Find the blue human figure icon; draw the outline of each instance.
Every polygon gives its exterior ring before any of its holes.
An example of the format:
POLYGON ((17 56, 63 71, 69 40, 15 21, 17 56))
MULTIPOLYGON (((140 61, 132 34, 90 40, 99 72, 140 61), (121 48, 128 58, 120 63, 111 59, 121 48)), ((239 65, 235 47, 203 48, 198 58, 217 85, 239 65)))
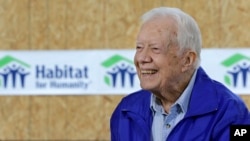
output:
POLYGON ((16 77, 18 73, 20 67, 18 67, 14 64, 13 63, 12 67, 8 67, 10 71, 11 72, 9 72, 12 77, 12 85, 14 89, 16 86, 16 77))
POLYGON ((238 65, 239 68, 242 74, 243 86, 246 87, 247 83, 247 78, 248 72, 250 68, 250 64, 249 67, 245 61, 242 66, 238 65))
POLYGON ((227 71, 228 73, 232 75, 233 81, 233 86, 236 87, 237 86, 237 82, 240 71, 241 72, 239 68, 237 67, 233 67, 233 70, 231 71, 227 71))
POLYGON ((8 76, 10 75, 9 71, 10 73, 9 68, 5 68, 5 70, 4 68, 2 73, 0 72, 1 77, 2 75, 3 80, 3 84, 4 88, 6 88, 8 83, 8 76))
POLYGON ((118 68, 116 67, 112 68, 112 71, 110 71, 106 72, 111 76, 112 82, 112 86, 115 87, 116 85, 117 76, 119 72, 118 68))
POLYGON ((248 71, 250 74, 250 67, 249 65, 248 71))
POLYGON ((24 71, 23 67, 22 69, 21 67, 18 72, 20 77, 21 85, 21 87, 24 87, 25 82, 25 78, 28 74, 29 76, 29 73, 24 71))
POLYGON ((129 67, 130 66, 126 66, 123 62, 120 66, 119 68, 118 66, 119 71, 121 75, 121 86, 124 87, 125 85, 125 78, 127 71, 129 67))
POLYGON ((128 71, 130 82, 131 87, 135 86, 134 85, 134 78, 136 74, 136 72, 135 72, 133 67, 129 67, 127 73, 128 71))

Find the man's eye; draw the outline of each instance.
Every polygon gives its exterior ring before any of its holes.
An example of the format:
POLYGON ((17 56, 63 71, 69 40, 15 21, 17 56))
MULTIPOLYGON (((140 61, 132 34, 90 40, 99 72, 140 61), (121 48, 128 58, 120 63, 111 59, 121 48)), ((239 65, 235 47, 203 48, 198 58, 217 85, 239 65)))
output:
POLYGON ((143 48, 140 46, 136 46, 136 50, 139 50, 143 48))
POLYGON ((156 47, 151 49, 154 51, 158 51, 160 49, 156 47))
POLYGON ((160 48, 154 47, 156 48, 152 48, 152 51, 156 53, 160 53, 160 48))

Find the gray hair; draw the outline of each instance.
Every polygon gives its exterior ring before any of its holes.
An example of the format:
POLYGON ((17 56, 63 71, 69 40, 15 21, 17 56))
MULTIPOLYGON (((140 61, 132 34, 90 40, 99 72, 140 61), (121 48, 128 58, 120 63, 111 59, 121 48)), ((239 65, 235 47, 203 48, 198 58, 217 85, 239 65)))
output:
POLYGON ((163 7, 158 7, 160 8, 155 8, 147 12, 141 17, 142 21, 142 23, 144 23, 150 20, 154 20, 156 18, 164 18, 169 17, 173 18, 176 22, 177 26, 177 35, 174 40, 175 40, 177 44, 180 48, 182 50, 186 48, 190 48, 191 49, 197 53, 198 58, 195 63, 196 68, 199 67, 200 63, 200 54, 202 46, 202 42, 201 33, 197 23, 196 22, 191 16, 177 8, 163 7))

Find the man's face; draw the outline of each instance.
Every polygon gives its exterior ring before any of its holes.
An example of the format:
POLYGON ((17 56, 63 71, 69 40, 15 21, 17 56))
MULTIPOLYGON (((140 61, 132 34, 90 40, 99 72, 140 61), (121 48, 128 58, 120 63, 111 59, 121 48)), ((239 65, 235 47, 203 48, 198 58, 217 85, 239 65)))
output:
POLYGON ((137 38, 136 48, 136 52, 134 58, 134 60, 138 75, 140 80, 140 84, 143 89, 154 91, 158 92, 166 89, 171 90, 176 83, 178 83, 178 76, 181 72, 181 57, 177 55, 179 49, 175 45, 170 42, 170 34, 176 33, 176 29, 173 25, 173 20, 165 20, 157 19, 159 20, 150 21, 143 24, 137 38))

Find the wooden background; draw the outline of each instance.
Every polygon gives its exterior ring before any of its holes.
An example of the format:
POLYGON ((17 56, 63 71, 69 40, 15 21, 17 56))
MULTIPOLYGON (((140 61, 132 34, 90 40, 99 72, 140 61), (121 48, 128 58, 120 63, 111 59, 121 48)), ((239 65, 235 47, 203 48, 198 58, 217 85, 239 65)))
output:
MULTIPOLYGON (((179 7, 194 17, 197 21, 202 31, 204 48, 227 48, 250 47, 250 1, 248 0, 146 0, 0 0, 0 50, 52 50, 57 49, 62 50, 81 49, 115 49, 134 48, 135 44, 135 39, 139 24, 139 18, 143 13, 152 8, 160 6, 170 6, 179 7)), ((123 96, 106 95, 94 96, 44 96, 4 96, 0 97, 0 140, 63 140, 101 140, 109 140, 109 120, 112 112, 117 104, 123 96)), ((250 96, 241 96, 250 108, 250 96)))

